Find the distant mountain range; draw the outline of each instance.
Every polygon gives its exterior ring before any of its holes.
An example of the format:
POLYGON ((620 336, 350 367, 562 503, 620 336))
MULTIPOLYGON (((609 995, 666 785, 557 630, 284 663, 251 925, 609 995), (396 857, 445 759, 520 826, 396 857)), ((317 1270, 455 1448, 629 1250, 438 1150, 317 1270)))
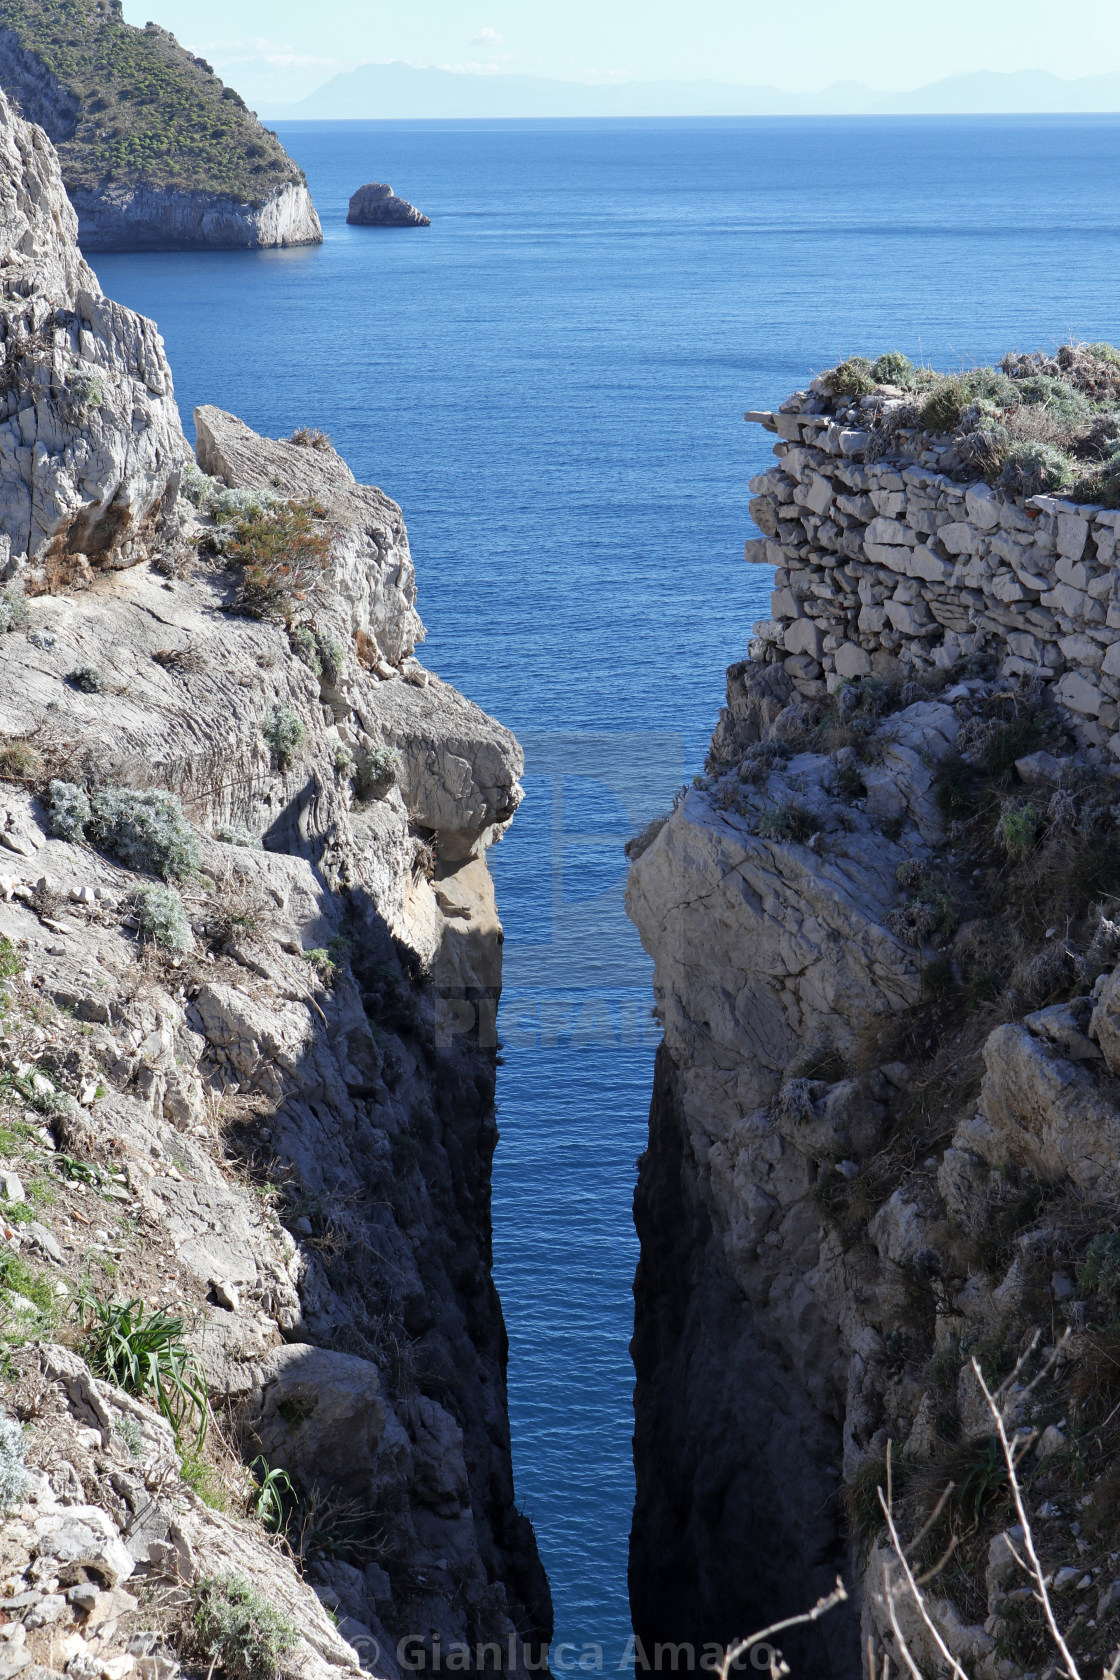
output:
POLYGON ((270 119, 535 118, 681 116, 1093 113, 1120 112, 1120 72, 1066 80, 1043 70, 957 74, 906 93, 881 93, 854 82, 839 82, 817 93, 793 94, 771 86, 746 86, 709 80, 637 82, 595 85, 510 74, 480 74, 417 67, 399 61, 367 64, 336 75, 300 102, 271 110, 270 119))

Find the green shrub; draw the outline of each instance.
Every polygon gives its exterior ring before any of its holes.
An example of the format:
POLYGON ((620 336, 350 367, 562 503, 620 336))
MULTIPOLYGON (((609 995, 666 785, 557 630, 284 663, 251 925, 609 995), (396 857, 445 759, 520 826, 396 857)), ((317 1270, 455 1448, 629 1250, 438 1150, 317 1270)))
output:
POLYGON ((1040 826, 1040 815, 1034 805, 1028 802, 1024 805, 1006 807, 1002 813, 997 824, 997 837, 1012 861, 1025 857, 1034 847, 1040 826))
POLYGON ((104 692, 107 686, 107 679, 99 668, 92 666, 81 666, 68 673, 67 680, 72 686, 85 693, 99 693, 104 692))
POLYGON ((791 801, 765 812, 760 819, 758 831, 760 837, 786 842, 805 842, 822 829, 822 824, 812 812, 797 802, 791 801))
POLYGON ((1075 476, 1073 464, 1064 452, 1049 444, 1033 441, 1014 443, 1008 451, 998 482, 1013 494, 1024 497, 1054 492, 1070 484, 1075 476))
POLYGON ((1120 451, 1116 451, 1092 471, 1077 479, 1070 487, 1069 493, 1072 499, 1085 503, 1093 503, 1110 508, 1120 508, 1120 451))
POLYGON ((103 401, 103 390, 102 381, 99 375, 75 367, 67 379, 66 394, 69 401, 75 408, 83 411, 100 407, 103 401))
POLYGON ((345 648, 329 633, 306 623, 293 630, 291 640, 298 657, 311 669, 314 675, 334 684, 345 670, 346 656, 345 648))
POLYGON ((304 601, 326 567, 330 551, 330 533, 324 523, 324 511, 314 502, 290 501, 277 503, 267 511, 239 520, 234 538, 223 545, 227 563, 245 568, 235 604, 236 610, 252 617, 290 619, 299 602, 304 601))
POLYGON ((12 941, 6 936, 0 935, 0 981, 17 976, 23 970, 23 963, 12 941))
POLYGON ((9 585, 0 590, 0 634, 27 630, 29 622, 29 613, 23 593, 9 585))
POLYGON ((85 824, 89 838, 131 868, 147 870, 172 880, 189 875, 201 866, 201 854, 196 836, 184 816, 178 796, 160 791, 109 787, 92 793, 91 814, 85 824))
POLYGON ((158 944, 177 951, 187 951, 193 948, 193 935, 181 897, 173 888, 145 884, 137 890, 134 901, 140 930, 143 935, 158 944))
POLYGON ((208 1403, 204 1378, 196 1360, 182 1343, 184 1320, 161 1309, 146 1316, 144 1301, 102 1302, 84 1287, 77 1302, 78 1318, 85 1332, 82 1350, 94 1374, 140 1398, 153 1400, 172 1427, 177 1441, 185 1423, 194 1423, 199 1444, 204 1439, 208 1420, 208 1403))
POLYGON ((360 799, 366 800, 383 798, 397 782, 403 768, 403 758, 398 748, 386 746, 378 746, 365 753, 359 764, 357 783, 357 792, 360 799))
POLYGON ((1095 342, 1084 346, 1085 351, 1099 360, 1120 367, 1120 349, 1106 342, 1095 342))
POLYGON ((195 463, 191 461, 184 470, 180 482, 180 495, 200 511, 206 509, 211 497, 218 493, 221 488, 218 480, 203 472, 195 463))
POLYGON ((0 1414, 0 1512, 20 1503, 27 1486, 27 1474, 25 1466, 25 1439, 23 1431, 16 1421, 0 1414))
POLYGON ((1094 1237, 1087 1248, 1085 1260, 1079 1278, 1080 1287, 1087 1292, 1099 1292, 1114 1300, 1120 1299, 1120 1233, 1102 1233, 1094 1237))
POLYGON ((284 702, 279 702, 270 709, 262 726, 262 733, 270 748, 274 762, 281 771, 286 770, 305 744, 307 737, 306 725, 294 708, 284 702))
POLYGON ((335 771, 341 775, 348 775, 352 773, 355 767, 355 759, 351 747, 340 741, 336 746, 333 753, 333 764, 335 771))
POLYGON ((1045 408, 1061 420, 1081 419, 1090 413, 1090 405, 1084 395, 1065 381, 1042 375, 1038 375, 1017 381, 1016 387, 1020 402, 1045 408))
POLYGON ((871 361, 867 357, 857 356, 846 359, 834 368, 824 373, 822 377, 829 391, 835 396, 862 396, 870 394, 875 387, 871 361))
POLYGON ((85 827, 91 822, 92 812, 89 800, 84 790, 76 784, 55 779, 50 782, 46 802, 49 832, 55 837, 72 842, 79 842, 85 839, 85 827))
POLYGON ((299 1636, 297 1628, 269 1604, 262 1594, 243 1577, 204 1577, 195 1584, 193 1627, 202 1655, 224 1671, 230 1680, 248 1680, 256 1676, 271 1677, 279 1673, 282 1658, 296 1646, 299 1636))
POLYGON ((893 351, 880 356, 874 363, 871 369, 871 378, 878 384, 889 384, 905 390, 909 388, 913 381, 915 371, 913 362, 901 352, 893 351))
POLYGON ((263 839, 242 824, 232 823, 220 825, 214 830, 215 838, 224 843, 251 849, 263 849, 263 839))

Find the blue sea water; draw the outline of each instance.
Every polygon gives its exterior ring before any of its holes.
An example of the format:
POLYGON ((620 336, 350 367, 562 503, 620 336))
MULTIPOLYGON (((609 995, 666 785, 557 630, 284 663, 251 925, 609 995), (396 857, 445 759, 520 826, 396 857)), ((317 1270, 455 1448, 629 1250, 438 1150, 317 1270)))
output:
POLYGON ((214 401, 275 436, 306 424, 326 428, 358 474, 403 504, 417 566, 430 665, 517 731, 527 747, 526 805, 491 860, 508 937, 494 1210, 497 1272, 511 1337, 510 1391, 518 1496, 533 1517, 555 1594, 558 1640, 599 1643, 613 1671, 629 1636, 624 1567, 631 1500, 631 1284, 637 1252, 630 1217, 635 1158, 644 1142, 654 1043, 648 965, 622 912, 623 844, 698 767, 722 697, 724 666, 744 655, 752 621, 767 614, 769 577, 742 564, 750 475, 766 465, 771 439, 741 421, 744 407, 767 407, 845 354, 899 348, 944 367, 1077 337, 1120 339, 1120 118, 774 119, 516 123, 286 124, 281 137, 305 169, 325 228, 322 248, 288 252, 102 256, 96 264, 105 290, 160 322, 183 409, 214 401), (386 180, 433 217, 426 231, 347 229, 347 197, 368 179, 386 180))

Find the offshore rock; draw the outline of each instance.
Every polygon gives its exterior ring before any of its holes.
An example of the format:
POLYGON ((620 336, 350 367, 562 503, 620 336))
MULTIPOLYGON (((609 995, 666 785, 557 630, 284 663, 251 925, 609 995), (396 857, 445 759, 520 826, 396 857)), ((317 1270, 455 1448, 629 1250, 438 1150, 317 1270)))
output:
POLYGON ((347 220, 352 225, 375 226, 430 226, 430 219, 405 200, 396 196, 388 183, 368 183, 359 188, 351 197, 347 220))
POLYGON ((181 427, 162 341, 152 323, 102 296, 98 281, 78 251, 76 218, 64 191, 54 150, 41 131, 18 118, 0 94, 0 330, 5 344, 0 396, 0 524, 3 530, 0 576, 22 574, 30 594, 88 582, 94 572, 128 566, 147 557, 163 536, 189 452, 181 427))

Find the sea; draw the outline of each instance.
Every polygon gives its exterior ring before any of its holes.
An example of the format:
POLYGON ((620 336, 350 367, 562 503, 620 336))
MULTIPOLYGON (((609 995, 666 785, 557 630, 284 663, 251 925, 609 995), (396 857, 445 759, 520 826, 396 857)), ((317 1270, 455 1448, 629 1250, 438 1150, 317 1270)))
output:
POLYGON ((509 1388, 518 1499, 534 1522, 556 1605, 555 1669, 628 1666, 626 1555, 631 1514, 633 1187, 646 1130, 655 1042, 650 965, 624 915, 625 845, 701 767, 730 662, 745 656, 753 621, 768 615, 770 574, 743 562, 751 476, 766 467, 773 438, 743 421, 743 410, 769 407, 845 355, 898 349, 946 369, 1079 338, 1120 340, 1120 117, 928 118, 288 123, 280 137, 304 169, 325 230, 319 249, 99 256, 95 264, 106 292, 159 322, 186 424, 194 404, 217 403, 274 437, 304 425, 326 429, 361 480, 379 485, 403 506, 418 575, 427 664, 519 734, 526 750, 525 804, 491 859, 507 941, 493 1210, 496 1271, 510 1336, 509 1388), (428 230, 348 228, 348 196, 368 180, 387 181, 432 218, 428 230))

